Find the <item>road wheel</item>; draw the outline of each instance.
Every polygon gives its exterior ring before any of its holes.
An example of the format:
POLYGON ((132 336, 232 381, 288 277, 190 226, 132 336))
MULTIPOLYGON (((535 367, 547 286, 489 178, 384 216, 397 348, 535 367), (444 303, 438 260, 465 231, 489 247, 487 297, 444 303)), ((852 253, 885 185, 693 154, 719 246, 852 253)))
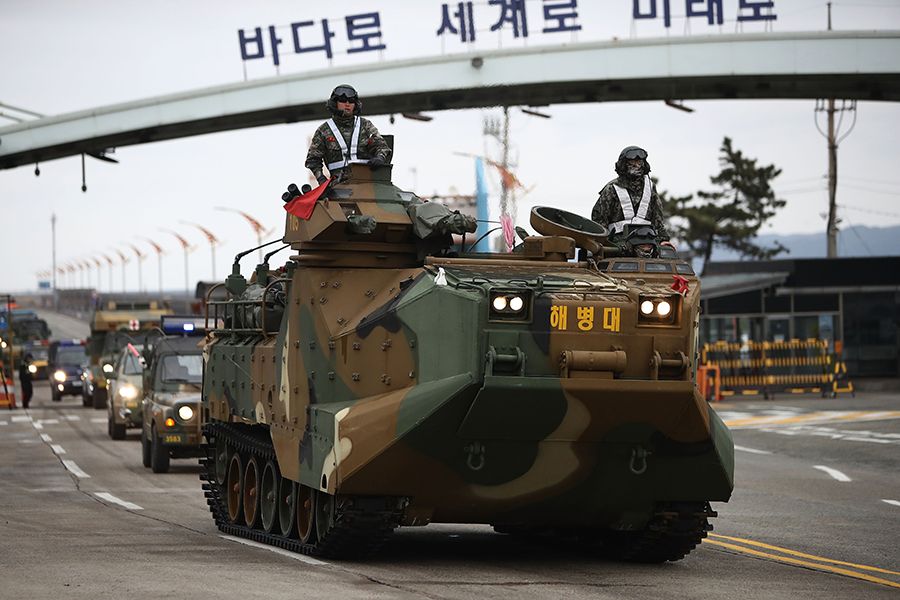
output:
POLYGON ((247 462, 242 482, 242 496, 243 512, 246 525, 252 529, 259 528, 259 474, 256 457, 252 455, 247 462))
POLYGON ((142 462, 144 467, 150 468, 152 463, 152 448, 150 439, 147 436, 142 428, 141 434, 142 450, 142 462))
POLYGON ((242 492, 241 484, 242 466, 239 453, 235 452, 231 457, 228 468, 226 481, 227 505, 230 520, 236 524, 241 524, 242 514, 241 508, 242 492))
POLYGON ((315 491, 315 530, 316 534, 321 541, 334 523, 334 496, 320 491, 315 491))
POLYGON ((262 527, 267 533, 271 533, 276 528, 278 521, 278 484, 280 476, 277 468, 275 464, 272 460, 268 460, 265 465, 260 482, 260 490, 259 499, 261 523, 262 527))
POLYGON ((226 480, 228 463, 228 447, 226 441, 221 436, 217 436, 216 439, 215 462, 216 482, 220 485, 224 485, 226 480))
POLYGON ((116 424, 115 417, 111 410, 108 410, 108 432, 112 440, 121 440, 126 438, 126 424, 116 424))
POLYGON ((107 390, 100 388, 95 388, 92 395, 93 407, 96 409, 101 409, 106 408, 107 402, 107 390))
POLYGON ((297 528, 299 537, 306 543, 315 543, 315 517, 316 513, 315 506, 315 490, 303 485, 299 486, 297 501, 297 528))
POLYGON ((158 436, 154 425, 151 431, 151 468, 154 473, 164 473, 168 472, 170 465, 170 456, 169 451, 162 443, 162 439, 158 436))
POLYGON ((296 525, 297 491, 297 483, 286 478, 282 477, 279 484, 278 509, 280 528, 282 536, 286 538, 295 538, 297 530, 296 525))

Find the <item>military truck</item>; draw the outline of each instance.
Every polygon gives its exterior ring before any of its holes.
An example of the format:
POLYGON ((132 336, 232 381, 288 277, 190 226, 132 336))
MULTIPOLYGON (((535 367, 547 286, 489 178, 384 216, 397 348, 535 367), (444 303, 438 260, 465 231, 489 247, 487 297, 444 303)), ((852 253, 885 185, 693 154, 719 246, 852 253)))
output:
POLYGON ((107 387, 107 375, 112 372, 114 360, 119 351, 129 343, 138 344, 142 342, 143 334, 160 325, 162 315, 173 313, 169 308, 159 308, 157 301, 143 302, 120 302, 110 301, 96 309, 91 320, 91 329, 89 353, 90 357, 91 377, 90 385, 84 388, 93 390, 91 395, 83 394, 83 405, 101 409, 106 408, 108 392, 107 387))
POLYGON ((203 419, 201 398, 203 369, 203 352, 197 347, 205 332, 203 317, 162 315, 160 328, 164 336, 155 338, 144 354, 147 358, 143 373, 142 396, 142 463, 156 473, 168 473, 171 458, 188 458, 202 456, 201 444, 203 419))
POLYGON ((733 444, 730 433, 696 388, 699 282, 690 265, 668 249, 662 258, 628 258, 607 244, 608 230, 586 219, 548 206, 533 209, 530 223, 539 235, 526 235, 516 253, 448 253, 457 217, 390 184, 390 169, 353 165, 349 180, 329 190, 306 219, 288 214, 283 242, 290 245, 291 257, 278 270, 261 263, 247 283, 237 260, 225 285, 231 300, 209 303, 204 398, 208 413, 204 487, 214 519, 221 531, 318 556, 341 558, 374 553, 396 527, 446 523, 488 523, 501 533, 579 540, 585 547, 625 561, 661 562, 683 558, 708 534, 713 501, 728 501, 733 489, 733 444))

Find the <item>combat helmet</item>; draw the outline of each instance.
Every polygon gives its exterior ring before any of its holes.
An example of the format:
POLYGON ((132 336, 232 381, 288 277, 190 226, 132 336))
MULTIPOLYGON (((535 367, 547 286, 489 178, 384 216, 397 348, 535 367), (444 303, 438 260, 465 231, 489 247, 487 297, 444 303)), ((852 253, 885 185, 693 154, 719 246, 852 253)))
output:
POLYGON ((657 239, 657 233, 652 227, 645 225, 633 226, 626 226, 626 235, 624 244, 626 254, 640 258, 656 258, 660 257, 659 246, 657 239), (652 245, 650 249, 641 248, 641 246, 652 245))
POLYGON ((335 87, 326 103, 326 107, 330 112, 336 116, 341 116, 341 112, 337 109, 337 102, 340 101, 344 102, 352 100, 355 104, 353 114, 358 116, 361 112, 362 104, 355 89, 351 86, 347 84, 342 84, 335 87))
POLYGON ((643 160, 644 164, 643 175, 647 175, 651 170, 648 160, 647 162, 648 153, 643 149, 637 146, 628 146, 621 151, 617 161, 615 164, 615 171, 619 176, 623 176, 627 174, 627 166, 626 161, 629 160, 639 158, 643 160))

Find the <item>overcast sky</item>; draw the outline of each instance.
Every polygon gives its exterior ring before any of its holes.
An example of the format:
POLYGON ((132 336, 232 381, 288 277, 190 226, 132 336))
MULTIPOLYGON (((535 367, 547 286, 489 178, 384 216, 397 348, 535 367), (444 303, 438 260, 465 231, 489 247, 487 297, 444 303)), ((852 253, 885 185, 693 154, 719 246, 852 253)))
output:
MULTIPOLYGON (((529 38, 489 32, 498 11, 484 0, 473 3, 476 43, 464 44, 457 36, 438 37, 443 0, 273 1, 196 0, 139 2, 128 0, 0 0, 0 103, 49 116, 240 81, 325 68, 473 50, 621 39, 735 33, 738 0, 722 0, 725 24, 709 26, 704 18, 685 19, 685 0, 671 0, 671 27, 665 28, 660 0, 658 18, 632 21, 632 0, 577 0, 579 32, 542 33, 541 0, 526 0, 529 38), (350 54, 344 17, 378 12, 385 50, 350 54), (334 35, 330 64, 323 51, 293 54, 289 24, 309 20, 318 28, 326 18, 334 35), (242 62, 238 31, 276 26, 284 41, 277 70, 266 40, 264 58, 242 62)), ((184 289, 184 253, 175 236, 160 229, 173 229, 197 247, 188 257, 190 285, 226 276, 235 254, 256 244, 256 236, 242 216, 219 208, 242 210, 273 231, 263 241, 281 238, 285 219, 280 195, 288 183, 308 181, 304 161, 309 137, 321 121, 221 133, 117 149, 114 165, 87 158, 87 193, 81 192, 81 158, 73 157, 42 163, 36 178, 33 165, 0 171, 0 291, 35 290, 39 272, 51 268, 51 215, 56 213, 56 263, 99 258, 105 267, 58 278, 59 287, 90 285, 109 292, 111 275, 102 254, 114 259, 113 292, 123 290, 120 249, 130 261, 125 268, 125 289, 138 291, 138 262, 130 243, 149 256, 141 265, 142 288, 152 291, 159 289, 158 258, 145 237, 158 242, 168 253, 161 258, 164 289, 184 289), (202 232, 183 221, 204 225, 224 243, 213 254, 202 232)), ((635 144, 645 148, 660 188, 678 196, 710 188, 709 176, 719 172, 719 149, 725 135, 746 155, 784 169, 773 187, 789 203, 764 231, 783 234, 825 231, 827 147, 814 122, 815 101, 690 101, 691 115, 654 102, 555 105, 539 109, 552 119, 533 117, 512 109, 511 136, 518 178, 532 191, 518 201, 518 224, 526 226, 531 205, 554 205, 588 216, 601 187, 614 176, 613 164, 622 147, 635 144)), ((371 117, 381 132, 395 134, 394 184, 423 195, 475 192, 474 165, 456 153, 498 155, 496 146, 482 135, 484 117, 501 117, 501 109, 435 112, 431 123, 371 117)), ((859 102, 855 126, 839 147, 839 202, 844 225, 900 226, 900 130, 900 104, 859 102)), ((900 30, 900 3, 896 0, 848 0, 833 3, 833 30, 900 30)), ((744 33, 825 30, 826 2, 817 0, 774 0, 776 21, 743 23, 744 33)), ((488 171, 494 204, 499 186, 496 172, 488 171)), ((242 262, 246 274, 257 260, 256 252, 242 262)), ((323 104, 331 90, 322 89, 322 121, 328 117, 323 104)), ((27 116, 0 106, 0 113, 27 116)), ((652 0, 641 0, 642 10, 648 11, 652 0)), ((0 116, 0 127, 14 123, 0 116)))

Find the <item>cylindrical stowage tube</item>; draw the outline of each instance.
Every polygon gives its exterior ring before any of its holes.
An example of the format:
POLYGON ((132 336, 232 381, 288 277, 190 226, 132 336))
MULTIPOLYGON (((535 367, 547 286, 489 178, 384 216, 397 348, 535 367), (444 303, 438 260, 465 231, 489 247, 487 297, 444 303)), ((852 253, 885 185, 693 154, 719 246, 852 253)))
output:
POLYGON ((626 352, 621 350, 611 351, 574 351, 568 350, 563 352, 561 359, 570 371, 611 371, 619 374, 625 370, 627 362, 626 352))

